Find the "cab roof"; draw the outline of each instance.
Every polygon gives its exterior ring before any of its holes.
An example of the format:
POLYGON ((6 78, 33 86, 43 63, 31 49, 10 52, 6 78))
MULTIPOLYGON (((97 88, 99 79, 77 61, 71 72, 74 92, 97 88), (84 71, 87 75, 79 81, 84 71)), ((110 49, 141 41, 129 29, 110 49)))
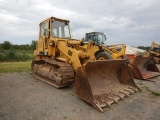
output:
POLYGON ((90 33, 85 33, 88 34, 105 34, 102 32, 88 32, 90 33))
POLYGON ((40 25, 46 21, 50 20, 51 19, 55 19, 61 21, 71 22, 68 20, 67 20, 59 18, 53 17, 49 17, 51 18, 48 18, 44 20, 40 23, 40 25))

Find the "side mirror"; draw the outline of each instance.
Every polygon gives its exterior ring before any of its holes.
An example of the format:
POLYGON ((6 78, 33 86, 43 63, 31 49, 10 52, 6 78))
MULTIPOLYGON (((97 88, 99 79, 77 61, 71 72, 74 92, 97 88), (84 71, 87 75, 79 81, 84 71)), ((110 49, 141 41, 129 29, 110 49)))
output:
POLYGON ((65 25, 68 25, 69 23, 70 22, 65 22, 65 25))
POLYGON ((107 40, 106 35, 104 35, 105 41, 107 40))

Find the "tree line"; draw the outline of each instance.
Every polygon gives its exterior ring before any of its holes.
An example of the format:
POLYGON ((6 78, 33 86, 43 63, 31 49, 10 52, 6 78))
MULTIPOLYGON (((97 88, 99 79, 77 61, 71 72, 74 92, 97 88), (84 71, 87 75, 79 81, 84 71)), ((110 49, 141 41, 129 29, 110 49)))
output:
POLYGON ((27 44, 23 45, 12 44, 12 43, 8 41, 4 41, 3 43, 0 43, 0 50, 35 50, 36 48, 36 40, 32 40, 31 44, 27 44))
MULTIPOLYGON (((32 40, 31 44, 27 44, 23 45, 12 44, 12 43, 8 41, 4 41, 3 43, 0 43, 0 50, 35 50, 36 48, 36 40, 32 40)), ((151 48, 149 46, 145 47, 146 46, 138 46, 139 49, 147 50, 147 51, 151 48)))
POLYGON ((149 51, 150 47, 148 46, 144 47, 146 46, 138 46, 139 49, 143 49, 144 50, 149 51))

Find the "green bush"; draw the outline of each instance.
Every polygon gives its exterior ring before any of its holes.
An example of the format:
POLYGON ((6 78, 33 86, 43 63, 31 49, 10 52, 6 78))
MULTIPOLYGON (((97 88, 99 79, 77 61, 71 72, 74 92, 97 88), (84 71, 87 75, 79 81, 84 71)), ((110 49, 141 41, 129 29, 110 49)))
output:
POLYGON ((22 51, 18 50, 20 51, 4 50, 6 51, 0 51, 0 61, 3 62, 9 62, 18 61, 16 62, 22 61, 26 61, 33 60, 34 59, 33 52, 29 51, 22 51))
POLYGON ((16 55, 15 51, 8 51, 6 55, 7 59, 10 60, 11 60, 11 61, 16 59, 16 55))

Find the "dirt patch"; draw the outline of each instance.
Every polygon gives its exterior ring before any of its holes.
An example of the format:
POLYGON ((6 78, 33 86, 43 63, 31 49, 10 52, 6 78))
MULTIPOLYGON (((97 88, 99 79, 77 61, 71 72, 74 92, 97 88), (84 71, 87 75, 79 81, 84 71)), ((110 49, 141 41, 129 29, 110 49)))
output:
POLYGON ((160 93, 160 76, 150 79, 154 82, 147 81, 135 80, 136 84, 143 90, 140 92, 138 92, 121 101, 117 104, 114 104, 110 107, 104 107, 104 113, 100 113, 87 103, 81 100, 75 93, 74 85, 63 89, 57 89, 51 86, 32 77, 31 73, 4 73, 0 75, 0 120, 17 120, 21 119, 26 120, 31 119, 36 120, 37 119, 51 120, 55 119, 62 120, 85 120, 83 119, 92 120, 94 119, 99 120, 103 120, 107 119, 112 120, 159 120, 160 116, 160 97, 152 92, 160 93))

